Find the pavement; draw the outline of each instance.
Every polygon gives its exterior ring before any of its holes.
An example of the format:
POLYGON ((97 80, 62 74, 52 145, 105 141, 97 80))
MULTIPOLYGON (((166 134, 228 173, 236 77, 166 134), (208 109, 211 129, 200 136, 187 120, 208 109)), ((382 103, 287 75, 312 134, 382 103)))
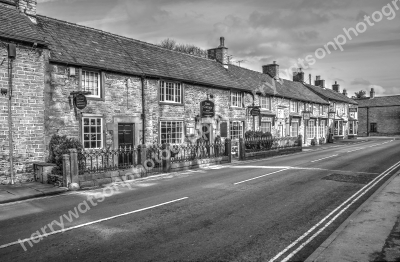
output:
POLYGON ((11 185, 0 185, 0 204, 8 203, 18 201, 46 196, 64 193, 69 189, 57 187, 49 184, 43 184, 36 182, 31 183, 26 183, 11 185))
POLYGON ((356 261, 400 261, 400 171, 384 184, 366 201, 325 241, 316 250, 305 262, 317 262, 356 261))

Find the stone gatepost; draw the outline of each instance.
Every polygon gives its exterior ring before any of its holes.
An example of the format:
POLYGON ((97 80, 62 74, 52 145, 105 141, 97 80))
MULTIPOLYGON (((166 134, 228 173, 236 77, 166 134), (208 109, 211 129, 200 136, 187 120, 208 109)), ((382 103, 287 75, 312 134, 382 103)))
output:
POLYGON ((68 187, 71 182, 71 170, 70 159, 70 155, 66 154, 65 153, 62 157, 63 161, 63 185, 64 187, 68 187))

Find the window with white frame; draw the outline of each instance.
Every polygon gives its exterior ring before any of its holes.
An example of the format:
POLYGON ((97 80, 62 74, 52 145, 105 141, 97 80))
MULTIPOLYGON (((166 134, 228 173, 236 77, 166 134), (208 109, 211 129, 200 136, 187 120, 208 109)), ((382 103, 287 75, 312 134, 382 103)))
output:
POLYGON ((321 137, 325 137, 326 135, 326 120, 320 120, 319 132, 319 136, 321 137))
POLYGON ((231 91, 231 106, 234 107, 243 107, 243 99, 244 95, 243 92, 237 91, 231 91))
POLYGON ((307 134, 307 138, 310 139, 314 138, 315 136, 315 120, 309 120, 308 123, 308 125, 306 129, 307 134))
POLYGON ((292 122, 291 125, 291 132, 290 136, 292 137, 296 137, 298 136, 299 124, 298 122, 292 122))
POLYGON ((91 97, 100 98, 101 96, 101 86, 100 73, 95 71, 82 70, 81 79, 82 77, 81 82, 82 90, 85 91, 91 92, 91 94, 86 96, 91 97))
POLYGON ((271 122, 261 122, 260 129, 260 131, 264 133, 267 132, 271 132, 271 128, 272 124, 271 122))
POLYGON ((84 117, 82 122, 83 138, 83 147, 86 149, 91 149, 102 148, 103 142, 103 128, 102 123, 103 119, 102 118, 94 117, 84 117))
POLYGON ((357 122, 355 121, 349 121, 349 134, 352 135, 356 135, 357 133, 357 122))
POLYGON ((293 112, 298 112, 298 102, 296 101, 290 101, 290 111, 293 112))
POLYGON ((232 121, 230 125, 230 131, 231 139, 236 139, 243 138, 243 135, 244 125, 243 121, 232 121))
POLYGON ((183 122, 181 121, 160 121, 160 138, 161 144, 169 143, 170 144, 179 144, 183 143, 184 134, 183 129, 183 122))
POLYGON ((160 102, 177 103, 182 103, 182 84, 180 83, 172 82, 160 81, 160 102))
POLYGON ((271 98, 269 97, 260 97, 260 105, 262 109, 272 110, 271 109, 271 98))

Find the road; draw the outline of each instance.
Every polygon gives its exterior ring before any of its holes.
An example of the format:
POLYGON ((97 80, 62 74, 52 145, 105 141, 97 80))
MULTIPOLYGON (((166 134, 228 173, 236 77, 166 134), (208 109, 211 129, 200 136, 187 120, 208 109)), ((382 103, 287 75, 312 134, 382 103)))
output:
POLYGON ((380 139, 357 144, 337 147, 319 151, 309 151, 287 156, 217 166, 196 170, 184 171, 121 185, 105 191, 101 189, 71 193, 64 195, 0 205, 0 261, 296 261, 305 259, 378 187, 398 169, 396 165, 400 160, 400 141, 384 140, 380 139), (67 214, 75 209, 77 218, 67 214), (52 232, 49 227, 50 223, 54 227, 52 232), (25 239, 31 239, 21 243, 25 239))

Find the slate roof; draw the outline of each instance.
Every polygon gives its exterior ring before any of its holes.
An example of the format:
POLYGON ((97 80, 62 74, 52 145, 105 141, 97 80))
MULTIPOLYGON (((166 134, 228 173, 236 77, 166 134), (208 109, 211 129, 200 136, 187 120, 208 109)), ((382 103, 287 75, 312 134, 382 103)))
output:
POLYGON ((351 104, 357 104, 357 101, 354 100, 340 93, 334 91, 330 89, 324 88, 319 87, 307 84, 303 84, 309 89, 323 98, 341 102, 343 102, 351 104))
POLYGON ((3 3, 11 5, 16 6, 16 4, 15 0, 0 0, 0 3, 3 3))
MULTIPOLYGON (((155 45, 109 33, 99 30, 43 16, 37 15, 38 29, 49 44, 51 52, 51 61, 75 65, 99 68, 131 74, 137 74, 152 77, 172 79, 218 87, 229 88, 251 91, 265 81, 272 83, 272 78, 265 74, 231 65, 226 69, 217 61, 169 50, 155 45)), ((284 80, 282 85, 277 83, 277 94, 271 89, 267 89, 268 94, 305 101, 327 104, 327 102, 306 88, 303 84, 284 80)))
POLYGON ((15 8, 11 8, 5 7, 0 5, 0 37, 32 43, 36 43, 40 44, 45 45, 45 41, 44 41, 42 36, 37 32, 36 27, 30 20, 28 17, 22 14, 15 8))
POLYGON ((400 95, 396 95, 392 96, 385 96, 372 98, 360 99, 356 99, 356 100, 358 103, 359 107, 373 107, 378 106, 376 107, 387 106, 400 106, 400 95))

